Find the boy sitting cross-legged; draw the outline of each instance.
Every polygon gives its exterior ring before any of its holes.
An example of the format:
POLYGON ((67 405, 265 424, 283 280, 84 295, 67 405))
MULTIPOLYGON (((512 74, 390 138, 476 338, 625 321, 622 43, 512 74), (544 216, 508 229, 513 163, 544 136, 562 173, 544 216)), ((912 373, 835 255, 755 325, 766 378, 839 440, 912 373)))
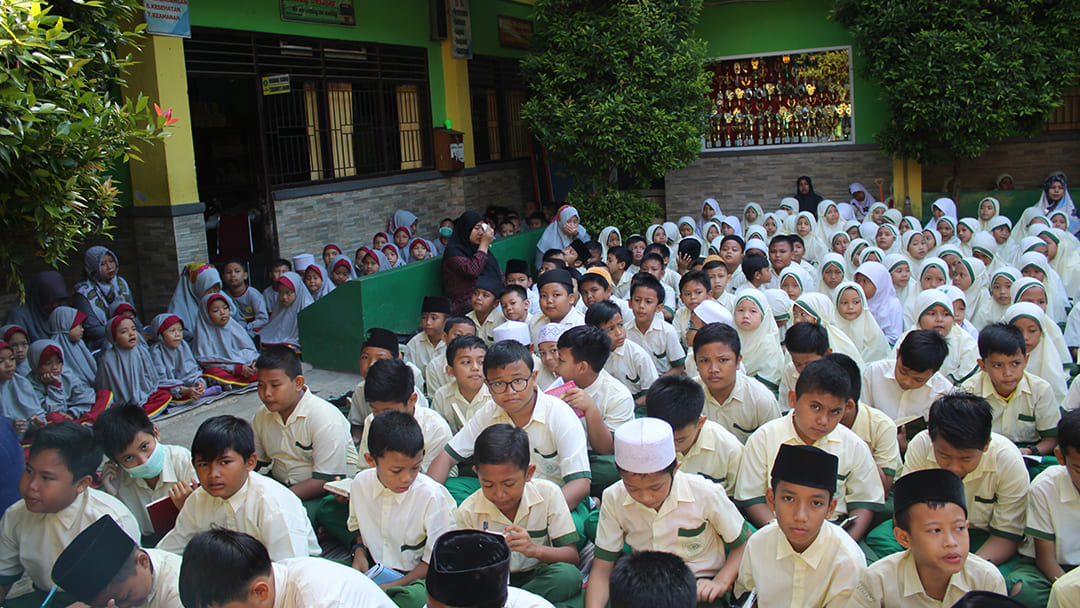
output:
POLYGON ((577 567, 579 556, 575 547, 578 537, 568 508, 558 486, 546 480, 532 479, 536 466, 530 462, 529 438, 524 430, 506 424, 496 424, 485 429, 476 440, 474 455, 475 468, 482 488, 470 496, 459 507, 459 520, 463 528, 480 529, 504 535, 512 551, 510 569, 510 584, 539 595, 556 604, 567 602, 581 593, 581 575, 577 567))

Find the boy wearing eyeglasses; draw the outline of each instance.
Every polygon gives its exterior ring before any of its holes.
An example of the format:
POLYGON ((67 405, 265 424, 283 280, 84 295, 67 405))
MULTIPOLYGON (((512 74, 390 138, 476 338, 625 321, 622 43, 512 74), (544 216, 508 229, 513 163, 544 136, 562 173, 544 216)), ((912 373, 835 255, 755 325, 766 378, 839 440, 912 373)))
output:
POLYGON ((526 431, 529 437, 531 463, 536 466, 535 478, 549 480, 560 486, 579 531, 587 508, 582 501, 589 495, 591 475, 585 431, 581 422, 569 404, 538 390, 532 356, 526 347, 514 341, 500 341, 489 349, 483 363, 484 376, 493 401, 481 407, 457 433, 428 469, 428 476, 445 483, 450 468, 473 455, 475 441, 483 430, 494 424, 511 424, 526 431))

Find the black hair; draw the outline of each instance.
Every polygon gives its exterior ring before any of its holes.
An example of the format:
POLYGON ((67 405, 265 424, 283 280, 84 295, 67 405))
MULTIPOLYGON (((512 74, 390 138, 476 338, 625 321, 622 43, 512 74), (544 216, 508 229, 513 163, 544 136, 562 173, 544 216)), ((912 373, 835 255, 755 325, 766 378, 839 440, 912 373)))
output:
POLYGON ((566 263, 563 259, 556 258, 552 258, 548 259, 544 259, 543 263, 553 264, 554 269, 560 269, 564 270, 568 269, 568 265, 566 263))
POLYGON ((625 268, 629 268, 633 263, 633 256, 631 251, 626 246, 616 246, 608 249, 608 255, 612 255, 615 256, 616 261, 624 264, 625 268))
POLYGON ((737 235, 732 234, 725 236, 721 239, 720 247, 722 248, 726 243, 730 241, 734 241, 738 243, 742 251, 745 252, 745 242, 742 238, 737 235))
POLYGON ((941 368, 948 354, 948 345, 944 338, 933 330, 913 330, 906 336, 897 349, 897 353, 899 360, 905 367, 914 372, 921 373, 930 370, 936 371, 941 368))
POLYGON ((861 397, 861 371, 856 361, 844 353, 831 353, 824 355, 824 359, 835 363, 843 369, 847 373, 851 390, 851 399, 857 403, 861 397))
POLYGON ((742 271, 748 280, 761 270, 769 267, 769 262, 767 256, 760 254, 750 254, 743 257, 741 264, 742 271))
POLYGON ((661 282, 654 276, 646 272, 638 272, 632 279, 629 293, 632 298, 635 291, 640 288, 650 289, 654 291, 659 305, 663 305, 665 297, 665 289, 661 282))
POLYGON ((1072 410, 1062 415, 1057 426, 1057 430, 1058 446, 1061 450, 1063 455, 1067 457, 1069 448, 1080 455, 1080 410, 1072 410))
POLYGON ((72 421, 62 421, 44 427, 35 434, 29 453, 31 458, 38 453, 50 449, 56 450, 67 469, 73 474, 73 483, 87 476, 93 476, 100 465, 103 456, 102 449, 95 440, 93 431, 89 428, 72 421))
POLYGON ((598 273, 583 273, 581 277, 578 280, 578 287, 580 291, 583 284, 591 282, 596 283, 603 289, 608 289, 612 287, 605 277, 598 273))
POLYGON ((219 415, 205 420, 199 427, 193 439, 191 450, 193 460, 213 461, 222 455, 226 450, 231 449, 239 455, 245 462, 255 451, 255 443, 253 429, 247 420, 232 415, 219 415))
POLYGON ((642 236, 634 234, 627 238, 625 242, 625 246, 629 249, 629 245, 639 242, 644 243, 646 242, 642 236))
POLYGON ((596 302, 587 309, 585 315, 585 323, 590 326, 599 327, 611 321, 616 314, 621 314, 621 309, 614 303, 607 300, 596 302))
POLYGON ((95 438, 106 456, 115 461, 117 456, 125 451, 140 431, 154 435, 154 426, 146 413, 141 407, 133 405, 126 405, 106 409, 96 418, 93 428, 95 438))
POLYGON ((585 269, 587 270, 593 268, 607 268, 607 264, 603 261, 598 259, 599 260, 593 260, 585 263, 585 269))
POLYGON ((710 323, 703 326, 697 333, 694 338, 693 346, 695 353, 700 352, 706 345, 714 343, 722 343, 728 346, 737 358, 741 356, 741 341, 737 332, 733 327, 724 323, 710 323))
POLYGON ((590 252, 590 254, 602 255, 603 251, 603 247, 599 242, 595 241, 590 241, 585 243, 586 247, 590 252))
POLYGON ((651 385, 646 397, 646 412, 648 417, 658 418, 669 423, 675 432, 693 424, 697 424, 703 412, 705 396, 702 386, 696 381, 685 375, 666 375, 659 378, 651 385))
POLYGON ((805 248, 805 243, 803 238, 797 234, 790 234, 786 236, 793 249, 795 244, 803 245, 805 248))
POLYGON ((712 289, 711 280, 705 272, 701 270, 692 270, 683 275, 679 282, 679 288, 680 292, 684 289, 686 285, 692 282, 697 282, 703 286, 707 292, 712 289))
POLYGON ((665 264, 664 260, 662 256, 656 253, 652 252, 648 252, 643 255, 639 264, 639 269, 647 261, 653 261, 660 264, 662 270, 665 264))
POLYGON ((547 262, 551 261, 556 260, 562 261, 563 251, 562 249, 556 249, 552 248, 545 251, 542 257, 542 262, 547 262))
MULTIPOLYGON (((655 473, 665 473, 674 476, 675 470, 679 463, 677 458, 668 465, 655 473)), ((616 464, 616 468, 620 475, 624 473, 632 475, 642 475, 644 474, 634 473, 623 469, 616 464)))
POLYGON ((463 335, 455 338, 448 343, 445 352, 446 360, 448 365, 453 365, 454 359, 459 351, 475 349, 481 349, 486 353, 488 349, 486 342, 477 336, 473 335, 463 335))
POLYGON ((447 217, 444 218, 439 221, 440 226, 444 223, 448 222, 452 223, 455 221, 451 218, 447 217))
POLYGON ((825 327, 817 323, 797 323, 789 328, 785 335, 784 344, 789 352, 801 354, 816 354, 822 357, 827 353, 830 347, 828 332, 825 327))
POLYGON ((483 369, 485 376, 492 370, 503 367, 519 361, 524 362, 527 366, 529 372, 533 372, 533 358, 527 347, 515 341, 509 340, 504 340, 496 343, 488 349, 484 362, 483 369))
POLYGON ((959 391, 938 398, 930 407, 927 429, 932 441, 941 438, 957 450, 985 449, 991 438, 993 416, 991 406, 984 398, 970 393, 959 391))
POLYGON ((674 554, 658 551, 639 551, 620 557, 613 566, 610 577, 610 608, 694 608, 697 604, 697 590, 695 576, 683 560, 674 554))
POLYGON ((498 295, 499 299, 511 293, 517 294, 521 299, 527 301, 528 299, 528 290, 517 284, 508 284, 503 287, 502 291, 498 295))
POLYGON ((702 271, 707 273, 707 271, 717 268, 723 268, 726 274, 730 272, 726 265, 723 261, 714 259, 704 263, 703 266, 702 271))
POLYGON ((461 316, 453 316, 455 317, 450 317, 444 322, 443 329, 443 333, 449 333, 453 328, 455 326, 459 324, 471 326, 475 331, 476 327, 474 322, 467 317, 461 316))
POLYGON ((373 418, 368 434, 368 452, 376 461, 388 452, 397 452, 409 457, 415 457, 424 451, 424 437, 419 424, 413 416, 400 410, 390 410, 381 413, 373 418))
POLYGON ((477 436, 474 445, 473 459, 476 465, 495 465, 508 463, 523 471, 527 471, 531 461, 529 436, 523 429, 509 424, 495 424, 488 427, 477 436))
POLYGON ((136 574, 137 568, 137 556, 141 553, 145 553, 144 549, 140 547, 135 547, 116 573, 109 582, 107 586, 122 583, 126 581, 136 574))
POLYGON ((768 246, 771 248, 773 245, 780 244, 787 244, 789 248, 793 247, 791 242, 787 235, 774 235, 770 241, 768 246))
MULTIPOLYGON (((206 608, 247 600, 251 584, 257 577, 273 577, 272 564, 268 551, 260 541, 245 533, 223 528, 214 527, 194 536, 184 548, 178 583, 181 604, 189 608, 206 608)), ((278 589, 277 593, 283 593, 285 589, 278 589)))
POLYGON ((509 225, 513 227, 514 223, 508 218, 504 217, 505 218, 498 222, 498 227, 500 227, 504 225, 509 225))
POLYGON ((236 257, 231 257, 226 260, 222 266, 222 270, 230 264, 234 263, 238 265, 246 272, 247 270, 246 263, 243 259, 236 257))
POLYGON ((598 373, 602 370, 610 355, 612 345, 612 341, 605 331, 591 325, 575 326, 563 333, 558 340, 558 349, 568 348, 575 361, 585 361, 594 372, 598 373))
POLYGON ((684 255, 695 257, 700 254, 700 239, 696 238, 692 240, 688 238, 684 241, 680 241, 678 248, 678 254, 680 257, 684 255))
POLYGON ((670 249, 665 245, 657 243, 652 243, 646 246, 645 254, 654 253, 660 256, 662 261, 670 257, 670 249))
POLYGON ((893 526, 910 533, 910 507, 916 504, 926 504, 930 509, 935 510, 945 507, 950 502, 937 500, 929 500, 914 503, 894 513, 893 526))
POLYGON ((835 362, 823 358, 808 364, 800 374, 795 386, 796 400, 804 394, 813 393, 822 393, 832 395, 845 401, 851 398, 851 384, 847 371, 835 362))
POLYGON ((1026 354, 1026 346, 1022 332, 1012 324, 1000 323, 989 324, 979 331, 978 342, 979 355, 984 360, 995 353, 1011 356, 1017 353, 1026 354))
POLYGON ((542 223, 547 221, 547 219, 543 212, 537 211, 528 216, 527 221, 538 220, 542 222, 542 223))
POLYGON ((280 370, 291 380, 303 374, 300 358, 292 349, 282 345, 269 345, 263 348, 256 362, 255 366, 257 370, 262 369, 271 370, 275 369, 280 370))
POLYGON ((292 264, 290 260, 279 258, 272 261, 268 268, 271 271, 277 267, 284 266, 290 271, 292 270, 292 264))
POLYGON ((381 359, 374 362, 369 369, 364 385, 364 397, 367 402, 380 402, 406 404, 414 392, 415 382, 412 370, 404 360, 396 358, 390 359, 381 359))

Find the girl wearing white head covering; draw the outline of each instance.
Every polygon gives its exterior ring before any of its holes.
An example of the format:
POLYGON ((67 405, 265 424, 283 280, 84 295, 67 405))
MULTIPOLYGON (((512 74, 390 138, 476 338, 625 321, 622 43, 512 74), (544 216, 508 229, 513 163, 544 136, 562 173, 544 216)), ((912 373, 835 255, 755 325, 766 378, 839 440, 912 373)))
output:
POLYGON ((151 340, 150 353, 160 377, 159 386, 169 391, 175 402, 183 402, 202 396, 206 387, 202 377, 202 370, 185 340, 181 339, 173 347, 166 342, 166 333, 174 326, 182 327, 182 322, 178 316, 167 313, 163 313, 154 317, 150 326, 151 340))
POLYGON ((819 203, 817 212, 818 222, 818 234, 822 241, 826 243, 830 242, 832 235, 839 231, 843 231, 843 222, 840 216, 838 206, 834 201, 826 199, 819 203))
POLYGON ((1059 326, 1053 322, 1047 313, 1046 289, 1042 282, 1032 277, 1022 277, 1014 282, 1010 290, 1010 298, 1013 304, 1025 302, 1034 303, 1042 309, 1049 324, 1044 330, 1045 336, 1058 352, 1063 361, 1071 361, 1071 357, 1066 345, 1059 326))
POLYGON ((922 225, 919 219, 912 216, 904 216, 898 225, 898 230, 903 234, 910 231, 922 232, 922 225))
POLYGON ((707 238, 706 223, 715 218, 722 218, 723 214, 717 201, 712 198, 706 198, 703 202, 697 223, 697 231, 700 236, 707 238))
POLYGON ((948 348, 948 353, 939 372, 957 386, 961 384, 978 370, 978 347, 975 339, 956 323, 951 298, 946 291, 937 288, 924 290, 916 297, 916 322, 909 332, 918 329, 935 330, 945 338, 948 348))
POLYGON ((1000 215, 1000 203, 995 197, 984 197, 980 202, 978 208, 979 231, 988 230, 987 226, 992 218, 1000 215))
POLYGON ((837 310, 836 327, 852 340, 866 364, 889 358, 892 350, 884 334, 867 307, 867 299, 862 289, 857 283, 845 281, 836 288, 836 295, 832 300, 837 310))
POLYGON ((951 217, 955 221, 957 218, 956 204, 951 198, 945 197, 936 199, 932 204, 931 207, 932 216, 936 219, 945 216, 951 217))
POLYGON ((903 218, 902 212, 900 210, 893 208, 887 208, 883 215, 884 222, 898 228, 899 225, 903 218))
POLYGON ((971 247, 970 242, 972 238, 977 232, 981 231, 978 220, 974 218, 966 217, 959 220, 956 227, 957 235, 957 239, 960 243, 960 247, 965 256, 971 256, 971 247))
POLYGON ((844 256, 847 269, 852 273, 857 269, 860 264, 859 257, 864 249, 870 246, 870 243, 864 239, 860 238, 851 241, 846 250, 844 256))
POLYGON ((992 272, 988 270, 988 283, 987 290, 988 296, 983 300, 978 308, 972 307, 969 316, 976 327, 980 329, 991 323, 1000 322, 1007 308, 1012 304, 1011 287, 1022 276, 1018 268, 1008 266, 1004 266, 992 272))
POLYGON ((861 238, 861 222, 854 220, 849 220, 844 223, 844 231, 850 240, 861 238))
POLYGON ((288 346, 299 353, 301 349, 298 326, 298 313, 312 303, 313 299, 301 280, 299 275, 294 272, 290 271, 282 274, 274 284, 275 290, 278 294, 270 320, 260 331, 262 346, 277 344, 288 346))
POLYGON ((679 218, 677 226, 680 238, 685 238, 691 236, 701 236, 697 231, 697 226, 693 219, 689 216, 683 216, 679 218), (687 227, 687 231, 683 229, 687 227))
POLYGON ((579 239, 583 242, 588 242, 590 239, 584 227, 580 225, 580 217, 578 212, 573 206, 563 205, 558 211, 555 218, 545 229, 537 244, 537 253, 535 262, 536 268, 541 265, 543 254, 550 249, 565 249, 574 239, 579 239))
POLYGON ((841 221, 845 222, 850 221, 857 221, 857 218, 854 207, 849 203, 845 202, 839 202, 837 205, 837 209, 840 215, 841 221))
POLYGON ((1059 274, 1066 290, 1066 294, 1075 294, 1080 293, 1080 242, 1070 234, 1056 228, 1042 228, 1036 232, 1035 236, 1047 244, 1047 256, 1053 269, 1059 274))
POLYGON ((716 239, 725 236, 722 234, 724 217, 715 217, 707 222, 705 222, 703 235, 705 240, 711 243, 716 239))
POLYGON ((987 232, 992 236, 998 248, 996 254, 997 259, 1004 263, 1015 264, 1017 256, 1018 244, 1011 241, 1010 239, 1012 232, 1012 222, 1008 217, 1002 216, 997 216, 990 221, 987 232))
POLYGON ((48 324, 51 334, 51 339, 58 343, 63 354, 62 358, 66 369, 72 372, 88 384, 93 384, 97 371, 97 363, 86 344, 83 334, 82 323, 89 317, 84 313, 69 306, 58 306, 50 315, 48 324))
POLYGON ((906 256, 909 261, 913 271, 920 266, 927 255, 927 247, 925 237, 922 231, 912 230, 902 234, 901 241, 901 253, 906 256))
POLYGON ((617 227, 613 226, 606 226, 600 233, 598 240, 602 247, 602 258, 606 262, 608 252, 610 248, 622 245, 622 240, 621 233, 617 227))
POLYGON ((746 226, 759 225, 763 222, 764 218, 763 217, 764 213, 761 205, 755 202, 749 202, 744 206, 743 217, 742 219, 746 226))
POLYGON ((886 255, 900 253, 901 251, 901 236, 896 226, 887 223, 878 226, 874 239, 874 243, 885 252, 886 255))
POLYGON ((998 255, 998 246, 993 236, 989 232, 983 231, 974 235, 969 243, 971 248, 971 255, 983 261, 989 271, 993 272, 1002 267, 1010 265, 1005 261, 1001 260, 998 255))
POLYGON ((667 244, 670 246, 674 246, 678 244, 681 239, 681 235, 678 230, 678 226, 673 222, 669 221, 665 221, 662 225, 665 231, 667 238, 667 244))
POLYGON ((768 243, 769 239, 763 226, 751 226, 747 230, 744 238, 748 240, 756 238, 768 243))
POLYGON ((855 182, 849 186, 849 192, 852 196, 850 203, 856 210, 859 216, 863 216, 867 214, 869 208, 876 200, 868 190, 860 183, 855 182), (861 193, 861 201, 859 193, 861 193))
POLYGON ((830 243, 830 253, 835 254, 844 255, 850 246, 851 240, 846 232, 838 232, 834 234, 830 243))
POLYGON ((822 258, 820 270, 820 280, 817 286, 817 291, 825 295, 830 299, 835 299, 836 291, 843 282, 849 279, 845 262, 843 256, 835 253, 830 253, 822 258))
POLYGON ((943 216, 935 222, 935 229, 940 236, 940 241, 942 245, 954 245, 959 246, 960 242, 956 235, 957 229, 957 220, 950 216, 943 216))
POLYGON ((1037 251, 1032 251, 1019 256, 1018 265, 1022 275, 1035 278, 1043 283, 1047 299, 1047 315, 1054 323, 1064 323, 1066 319, 1066 306, 1068 298, 1064 285, 1060 277, 1043 254, 1037 251))
POLYGON ((879 225, 869 221, 863 221, 859 227, 859 237, 871 243, 875 243, 879 225))
POLYGON ((782 228, 789 233, 795 232, 795 222, 798 214, 799 206, 799 201, 793 197, 787 197, 781 200, 778 213, 786 212, 788 214, 783 217, 783 224, 782 228))
POLYGON ((790 299, 794 300, 804 293, 808 292, 813 289, 814 285, 812 278, 809 275, 802 267, 796 264, 790 264, 780 272, 777 282, 778 287, 786 293, 790 299))
POLYGON ((979 331, 971 322, 967 315, 968 307, 966 294, 961 288, 954 284, 940 288, 945 292, 952 303, 955 323, 963 330, 971 336, 977 343, 979 331), (959 301, 960 306, 956 305, 959 301))
POLYGON ((864 218, 864 222, 870 222, 876 225, 880 225, 885 222, 884 215, 888 208, 884 203, 876 201, 869 206, 867 214, 864 218))
POLYGON ((772 318, 777 327, 781 343, 786 339, 786 333, 791 325, 791 309, 793 302, 783 290, 774 288, 767 288, 761 290, 768 302, 773 315, 772 318))
POLYGON ((928 227, 923 230, 923 234, 926 245, 927 256, 937 256, 937 251, 941 244, 941 238, 939 233, 934 229, 928 227))
POLYGON ((1067 392, 1067 381, 1063 366, 1063 361, 1058 351, 1047 338, 1047 330, 1051 324, 1040 307, 1030 302, 1022 302, 1010 306, 1005 312, 1003 321, 1017 327, 1024 335, 1028 359, 1026 371, 1041 378, 1049 383, 1053 389, 1055 401, 1064 405, 1067 392))
POLYGON ((736 329, 740 337, 742 360, 746 375, 754 377, 761 381, 773 391, 777 392, 783 371, 784 361, 783 352, 781 348, 779 331, 767 298, 763 292, 753 288, 745 287, 736 292, 736 305, 733 315, 736 329))
POLYGON ((813 214, 807 211, 801 211, 796 217, 794 232, 803 239, 805 252, 804 259, 814 262, 821 259, 825 254, 829 252, 828 246, 828 242, 822 239, 816 227, 816 221, 813 214))
POLYGON ((862 249, 859 255, 859 263, 860 265, 868 261, 875 261, 884 263, 885 253, 880 248, 873 246, 869 246, 863 249, 862 249))
POLYGON ((1047 214, 1047 217, 1052 227, 1070 235, 1073 239, 1077 239, 1076 235, 1068 231, 1069 219, 1069 214, 1063 210, 1054 210, 1047 214))
POLYGON ((860 350, 851 337, 838 327, 835 322, 837 316, 833 301, 823 294, 817 293, 805 293, 794 301, 792 315, 794 323, 811 321, 820 325, 827 330, 829 338, 829 345, 832 351, 844 354, 852 358, 861 368, 865 366, 865 362, 860 350))
POLYGON ((916 285, 913 292, 914 297, 909 297, 904 306, 904 314, 905 326, 910 328, 916 325, 918 320, 918 313, 917 299, 919 294, 923 291, 946 285, 951 282, 948 264, 939 257, 927 257, 920 268, 918 273, 916 285))
POLYGON ((209 294, 202 299, 200 307, 200 315, 195 334, 196 336, 194 354, 205 375, 225 386, 247 386, 257 380, 254 368, 258 353, 253 342, 242 325, 234 318, 228 317, 221 326, 210 317, 209 309, 217 301, 225 299, 221 294, 209 294))
POLYGON ((963 257, 953 270, 952 280, 955 287, 962 290, 965 296, 966 311, 965 318, 965 329, 969 322, 976 331, 981 328, 975 321, 975 313, 985 306, 990 298, 989 287, 989 275, 984 264, 979 260, 973 257, 963 257))
POLYGON ((894 289, 890 273, 883 264, 875 262, 868 262, 860 267, 854 274, 854 281, 862 287, 867 298, 867 307, 890 343, 894 344, 903 331, 904 323, 903 311, 894 289))
POLYGON ((777 213, 773 212, 765 213, 761 226, 765 229, 766 238, 771 238, 777 235, 786 234, 787 232, 783 225, 783 221, 777 213))
POLYGON ((912 292, 916 290, 912 276, 911 264, 907 257, 898 253, 896 254, 887 254, 883 263, 890 274, 896 295, 901 302, 907 302, 912 292))
POLYGON ((738 217, 734 216, 726 216, 721 221, 721 236, 726 236, 730 234, 733 234, 737 236, 743 236, 742 225, 738 217))
POLYGON ((135 405, 141 407, 151 418, 164 410, 171 401, 172 397, 168 390, 161 388, 162 381, 149 350, 135 329, 133 321, 125 317, 117 316, 110 321, 108 336, 112 346, 104 352, 99 363, 95 385, 97 389, 111 391, 113 399, 111 406, 135 405), (132 331, 137 339, 133 347, 123 343, 122 332, 132 331), (126 324, 130 324, 130 330, 124 329, 126 324))

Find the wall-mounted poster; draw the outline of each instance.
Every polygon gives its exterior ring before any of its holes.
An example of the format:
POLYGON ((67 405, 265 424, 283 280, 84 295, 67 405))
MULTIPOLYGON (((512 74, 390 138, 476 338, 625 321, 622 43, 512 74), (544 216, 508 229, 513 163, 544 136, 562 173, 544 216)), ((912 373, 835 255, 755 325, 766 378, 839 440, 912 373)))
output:
POLYGON ((533 21, 502 15, 498 15, 499 42, 501 46, 506 47, 524 49, 528 49, 531 43, 534 31, 533 21))
POLYGON ((191 30, 188 0, 147 0, 144 4, 147 32, 157 35, 172 36, 190 38, 191 30))
POLYGON ((350 26, 354 26, 356 22, 354 0, 280 0, 281 14, 281 19, 285 21, 293 21, 350 26))

